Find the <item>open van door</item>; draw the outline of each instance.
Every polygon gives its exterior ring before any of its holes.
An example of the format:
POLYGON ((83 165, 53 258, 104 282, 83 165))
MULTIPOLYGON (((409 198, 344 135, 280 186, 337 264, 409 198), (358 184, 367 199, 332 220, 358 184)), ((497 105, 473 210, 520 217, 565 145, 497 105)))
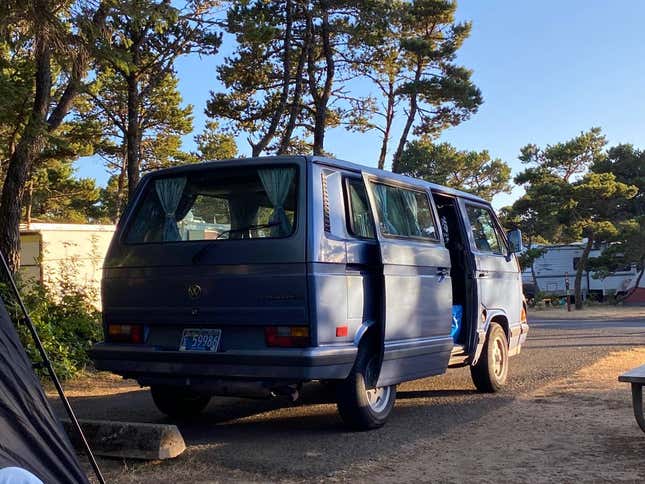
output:
POLYGON ((451 326, 452 287, 450 277, 450 254, 443 244, 438 217, 430 193, 425 187, 362 173, 375 223, 382 265, 380 316, 383 339, 383 356, 377 386, 383 386, 445 372, 453 345, 450 334, 451 326))

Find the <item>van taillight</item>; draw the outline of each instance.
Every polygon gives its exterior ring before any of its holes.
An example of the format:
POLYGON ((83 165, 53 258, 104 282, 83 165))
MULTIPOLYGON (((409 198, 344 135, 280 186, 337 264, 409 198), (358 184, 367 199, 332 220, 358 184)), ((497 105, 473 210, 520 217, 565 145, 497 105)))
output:
POLYGON ((310 345, 309 328, 304 326, 271 326, 265 328, 265 337, 267 346, 272 347, 306 347, 310 345))
POLYGON ((138 344, 143 343, 143 325, 119 324, 109 324, 107 337, 108 341, 113 342, 131 343, 138 344))

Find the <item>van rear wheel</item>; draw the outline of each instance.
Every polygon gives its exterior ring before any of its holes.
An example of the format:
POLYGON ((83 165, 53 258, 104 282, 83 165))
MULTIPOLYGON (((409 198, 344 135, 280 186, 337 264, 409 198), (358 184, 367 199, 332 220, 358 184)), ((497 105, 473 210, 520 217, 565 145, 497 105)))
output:
POLYGON ((208 404, 211 398, 209 395, 201 394, 185 388, 160 385, 151 386, 151 396, 157 408, 163 413, 172 418, 187 418, 196 416, 204 410, 208 404))
POLYGON ((473 366, 470 367, 472 379, 477 389, 481 392, 493 393, 499 391, 505 384, 507 379, 509 359, 508 352, 508 343, 505 332, 499 324, 492 322, 490 325, 486 341, 478 362, 473 366))
POLYGON ((380 387, 375 387, 378 368, 378 356, 372 353, 367 344, 362 344, 359 349, 355 364, 348 377, 337 385, 337 406, 342 419, 346 425, 354 430, 367 430, 379 428, 385 424, 394 406, 396 395, 396 385, 380 387))

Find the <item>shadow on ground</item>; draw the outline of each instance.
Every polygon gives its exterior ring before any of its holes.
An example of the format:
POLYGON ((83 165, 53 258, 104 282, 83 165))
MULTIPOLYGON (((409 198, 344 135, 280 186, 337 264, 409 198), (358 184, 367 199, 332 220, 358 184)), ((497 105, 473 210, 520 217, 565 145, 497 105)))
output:
MULTIPOLYGON (((172 461, 143 463, 132 461, 102 460, 108 478, 114 482, 180 482, 323 479, 333 474, 352 478, 344 472, 353 465, 376 461, 387 462, 428 446, 438 436, 448 436, 456 453, 464 445, 466 423, 485 421, 485 416, 512 403, 516 396, 559 378, 567 377, 631 341, 632 346, 645 343, 645 333, 633 335, 631 330, 596 332, 582 329, 574 333, 551 330, 533 330, 525 351, 512 360, 509 384, 503 392, 495 395, 475 393, 467 368, 452 370, 446 375, 405 383, 399 387, 397 403, 390 420, 384 428, 372 432, 352 433, 344 428, 329 394, 322 385, 312 384, 305 386, 302 404, 293 406, 283 401, 264 401, 229 398, 214 398, 204 414, 189 421, 177 422, 189 448, 183 455, 172 461)), ((125 392, 108 395, 75 397, 70 400, 81 418, 170 423, 154 406, 147 390, 136 391, 134 386, 125 388, 125 392)), ((490 429, 492 435, 500 429, 490 429)))
MULTIPOLYGON (((228 398, 214 398, 205 412, 194 419, 172 422, 157 411, 153 404, 148 391, 134 391, 105 396, 75 397, 71 401, 80 418, 88 418, 178 424, 188 447, 186 454, 178 459, 161 463, 179 481, 212 478, 204 474, 215 466, 231 470, 242 469, 273 478, 321 478, 357 462, 362 462, 397 453, 405 446, 413 445, 415 441, 458 429, 460 425, 474 420, 511 402, 513 395, 482 395, 475 392, 466 378, 458 378, 465 388, 441 388, 441 381, 449 385, 454 383, 440 377, 403 385, 398 393, 397 406, 385 428, 370 432, 349 432, 343 426, 328 388, 315 383, 305 386, 301 404, 293 405, 280 400, 251 400, 228 398), (190 459, 190 466, 185 465, 185 459, 190 459)), ((108 473, 121 467, 107 464, 108 473)), ((127 465, 132 470, 142 464, 131 462, 127 465)))

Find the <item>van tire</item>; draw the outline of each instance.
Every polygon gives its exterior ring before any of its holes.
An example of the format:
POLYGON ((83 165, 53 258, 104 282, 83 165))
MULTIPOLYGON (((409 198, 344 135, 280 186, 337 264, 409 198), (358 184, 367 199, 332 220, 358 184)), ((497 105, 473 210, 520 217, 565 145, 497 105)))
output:
POLYGON ((503 329, 499 324, 492 322, 489 328, 486 341, 479 359, 477 363, 470 367, 471 375, 473 381, 476 387, 480 392, 491 393, 497 392, 505 385, 508 374, 509 355, 508 354, 508 343, 506 335, 503 329))
POLYGON ((374 429, 384 426, 394 406, 396 395, 396 384, 376 389, 368 389, 370 385, 366 383, 374 373, 378 360, 378 355, 364 342, 359 348, 355 364, 347 378, 338 383, 336 393, 337 408, 345 425, 354 430, 361 431, 374 429))
POLYGON ((173 418, 188 418, 196 416, 204 410, 210 401, 211 396, 195 392, 189 389, 178 387, 159 385, 151 386, 151 396, 157 408, 166 415, 173 418))

